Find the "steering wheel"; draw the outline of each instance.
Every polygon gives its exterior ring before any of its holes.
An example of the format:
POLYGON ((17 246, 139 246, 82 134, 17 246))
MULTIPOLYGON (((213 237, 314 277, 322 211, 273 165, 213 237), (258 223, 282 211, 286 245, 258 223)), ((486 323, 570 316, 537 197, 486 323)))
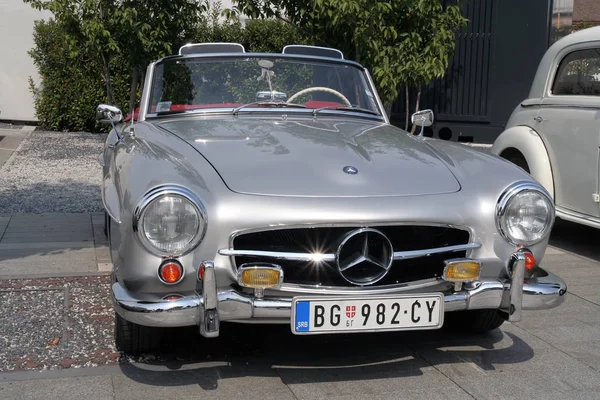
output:
POLYGON ((299 91, 288 98, 287 102, 291 103, 300 96, 304 94, 309 93, 316 91, 321 91, 333 94, 342 100, 345 105, 351 106, 350 101, 341 93, 333 89, 325 87, 310 87, 299 91))

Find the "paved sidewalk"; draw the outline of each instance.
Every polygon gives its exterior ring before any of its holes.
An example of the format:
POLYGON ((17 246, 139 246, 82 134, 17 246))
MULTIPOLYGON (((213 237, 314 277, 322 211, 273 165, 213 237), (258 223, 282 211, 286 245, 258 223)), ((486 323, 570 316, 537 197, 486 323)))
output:
POLYGON ((195 327, 170 331, 160 352, 133 359, 117 354, 112 341, 112 308, 109 298, 109 277, 100 273, 110 266, 106 241, 102 232, 103 213, 87 214, 24 214, 0 215, 0 348, 0 361, 10 372, 0 372, 0 399, 78 400, 191 398, 198 399, 424 399, 533 399, 598 399, 600 387, 600 249, 597 245, 600 231, 563 222, 558 223, 542 266, 565 278, 569 289, 566 302, 558 308, 544 311, 525 311, 523 320, 515 324, 505 323, 502 328, 485 335, 459 335, 444 331, 343 335, 294 336, 287 325, 260 326, 223 324, 221 338, 201 339, 195 327))
POLYGON ((33 126, 24 126, 19 129, 0 129, 0 167, 9 159, 12 154, 18 147, 24 137, 36 128, 33 126))
POLYGON ((0 214, 0 278, 46 277, 94 273, 110 271, 112 266, 107 242, 103 232, 104 213, 86 213, 76 214, 56 213, 52 214, 0 214))

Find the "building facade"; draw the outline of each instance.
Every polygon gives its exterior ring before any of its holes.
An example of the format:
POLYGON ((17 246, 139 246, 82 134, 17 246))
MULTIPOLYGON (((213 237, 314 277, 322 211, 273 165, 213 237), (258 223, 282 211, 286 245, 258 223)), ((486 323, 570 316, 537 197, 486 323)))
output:
POLYGON ((29 76, 37 83, 41 82, 38 73, 28 52, 33 46, 33 36, 34 20, 49 18, 51 13, 36 10, 21 0, 0 0, 0 121, 37 121, 33 104, 33 97, 29 87, 29 76))
POLYGON ((573 24, 584 23, 596 25, 600 24, 600 0, 574 0, 573 11, 573 24))

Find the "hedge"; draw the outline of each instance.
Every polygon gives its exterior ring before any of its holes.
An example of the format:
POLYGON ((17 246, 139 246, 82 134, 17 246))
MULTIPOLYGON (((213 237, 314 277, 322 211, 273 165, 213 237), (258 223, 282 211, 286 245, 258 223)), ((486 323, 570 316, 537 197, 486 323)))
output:
MULTIPOLYGON (((72 57, 66 45, 66 37, 61 27, 53 20, 47 21, 36 21, 34 28, 34 48, 29 52, 38 70, 41 80, 39 87, 30 77, 30 88, 33 93, 35 110, 40 126, 44 129, 59 131, 89 131, 94 132, 101 131, 105 128, 98 125, 95 120, 95 110, 97 105, 106 101, 105 85, 98 73, 99 69, 82 55, 72 57)), ((113 81, 120 104, 126 104, 129 77, 121 70, 113 68, 113 81)), ((118 65, 119 60, 115 59, 114 65, 118 65)))
MULTIPOLYGON (((41 128, 56 131, 77 131, 100 132, 106 131, 107 126, 95 123, 95 109, 98 104, 107 102, 106 89, 100 73, 102 68, 83 56, 83 51, 76 52, 78 56, 72 57, 72 52, 67 49, 65 32, 54 20, 36 22, 34 29, 34 47, 29 53, 38 69, 41 80, 39 88, 30 77, 30 88, 34 95, 35 112, 41 128)), ((208 18, 201 24, 196 38, 196 42, 235 42, 242 43, 247 51, 268 52, 280 52, 285 45, 290 44, 308 43, 307 39, 301 36, 293 26, 277 20, 250 20, 243 24, 238 19, 227 19, 220 21, 216 18, 208 18)), ((121 54, 112 55, 111 64, 112 84, 115 94, 116 105, 128 105, 131 74, 123 66, 128 64, 121 54)), ((173 51, 177 50, 180 44, 174 44, 173 51)), ((124 114, 128 113, 123 109, 124 114)))

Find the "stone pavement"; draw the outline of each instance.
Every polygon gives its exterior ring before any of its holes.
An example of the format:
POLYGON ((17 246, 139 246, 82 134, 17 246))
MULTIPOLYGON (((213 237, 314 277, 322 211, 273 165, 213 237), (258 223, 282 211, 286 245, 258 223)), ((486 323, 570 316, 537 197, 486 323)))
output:
POLYGON ((110 256, 106 239, 103 232, 104 213, 83 213, 81 214, 16 214, 12 215, 0 214, 0 278, 22 277, 37 277, 60 276, 77 274, 96 273, 111 270, 110 256))
MULTIPOLYGON (((566 302, 560 308, 536 312, 526 311, 520 323, 505 323, 500 329, 485 335, 458 335, 442 329, 438 331, 376 334, 293 336, 288 326, 224 325, 222 337, 209 340, 200 338, 195 329, 170 330, 163 351, 135 360, 122 358, 116 363, 88 368, 69 368, 69 364, 57 365, 58 369, 47 371, 26 370, 0 373, 0 399, 151 399, 155 398, 212 399, 401 399, 495 399, 563 399, 567 398, 598 399, 600 391, 600 265, 599 230, 558 221, 542 265, 567 280, 569 292, 566 302)), ((51 275, 63 275, 62 281, 52 278, 55 286, 68 285, 72 306, 69 325, 77 327, 80 318, 104 320, 110 308, 95 301, 84 306, 87 291, 95 285, 105 291, 107 282, 69 283, 78 278, 66 275, 97 275, 110 264, 102 229, 102 214, 0 215, 0 281, 35 288, 51 275), (30 279, 6 280, 26 275, 30 279)), ((79 348, 97 348, 101 346, 93 328, 81 329, 80 341, 90 341, 75 345, 77 337, 61 351, 79 354, 79 348)), ((11 337, 25 336, 33 341, 35 336, 19 331, 18 323, 11 337)), ((13 313, 28 327, 26 316, 17 310, 13 313)), ((35 321, 41 332, 52 323, 35 321)), ((41 346, 40 353, 54 351, 41 346)), ((0 331, 9 321, 0 321, 0 331)))
POLYGON ((0 129, 0 167, 7 161, 14 151, 18 147, 22 140, 28 133, 32 132, 36 128, 33 126, 24 126, 19 129, 0 129))

